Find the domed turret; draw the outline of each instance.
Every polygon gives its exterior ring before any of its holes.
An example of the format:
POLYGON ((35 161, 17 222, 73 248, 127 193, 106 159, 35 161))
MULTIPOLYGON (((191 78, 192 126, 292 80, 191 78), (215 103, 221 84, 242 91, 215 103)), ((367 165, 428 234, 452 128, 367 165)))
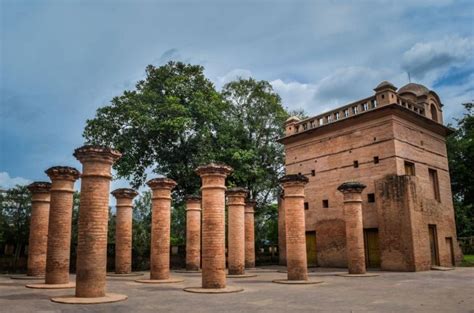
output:
POLYGON ((417 97, 423 96, 427 96, 429 94, 430 90, 426 87, 420 84, 414 83, 410 83, 398 89, 398 94, 401 95, 408 93, 412 93, 413 94, 417 97))
POLYGON ((285 136, 288 136, 296 132, 297 127, 298 126, 294 125, 301 121, 297 116, 291 116, 286 120, 284 124, 285 126, 285 136))
POLYGON ((376 92, 380 90, 386 89, 390 89, 395 90, 397 89, 393 84, 388 81, 382 81, 381 83, 377 85, 378 86, 374 88, 374 92, 375 90, 376 92))

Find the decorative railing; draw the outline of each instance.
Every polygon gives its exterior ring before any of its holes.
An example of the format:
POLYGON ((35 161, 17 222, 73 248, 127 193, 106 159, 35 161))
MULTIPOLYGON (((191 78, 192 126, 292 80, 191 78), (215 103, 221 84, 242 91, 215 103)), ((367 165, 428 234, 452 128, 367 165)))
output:
MULTIPOLYGON (((353 116, 362 114, 376 109, 378 106, 375 94, 374 96, 367 98, 358 101, 313 117, 305 119, 295 124, 293 133, 299 133, 333 123, 353 116)), ((403 98, 397 96, 397 104, 415 112, 416 113, 425 116, 425 112, 423 105, 415 103, 407 99, 403 98)))

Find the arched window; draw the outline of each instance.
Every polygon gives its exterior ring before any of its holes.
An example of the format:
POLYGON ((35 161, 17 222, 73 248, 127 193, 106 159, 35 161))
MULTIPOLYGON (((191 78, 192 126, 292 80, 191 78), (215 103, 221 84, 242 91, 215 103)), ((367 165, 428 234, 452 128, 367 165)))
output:
POLYGON ((437 110, 434 104, 431 104, 431 116, 432 120, 436 121, 437 123, 438 121, 438 115, 437 110))

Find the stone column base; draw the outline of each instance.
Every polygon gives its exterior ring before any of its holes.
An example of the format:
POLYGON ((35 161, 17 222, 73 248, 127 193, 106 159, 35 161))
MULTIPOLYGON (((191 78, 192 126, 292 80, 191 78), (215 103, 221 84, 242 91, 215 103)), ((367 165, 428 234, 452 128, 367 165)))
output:
POLYGON ((325 281, 309 280, 295 280, 281 279, 277 279, 279 280, 274 280, 271 282, 281 284, 298 285, 315 284, 319 284, 324 282, 325 281))
POLYGON ((128 296, 124 295, 111 293, 107 293, 104 297, 95 297, 91 298, 87 297, 63 296, 50 298, 52 302, 67 304, 94 304, 107 303, 123 301, 128 299, 128 296))
POLYGON ((259 275, 253 274, 242 274, 238 275, 232 274, 227 274, 227 277, 230 278, 245 278, 256 277, 259 275))
POLYGON ((29 276, 25 274, 20 274, 18 275, 14 275, 10 276, 10 279, 19 280, 45 280, 45 276, 29 276))
POLYGON ((234 293, 241 292, 245 289, 238 287, 231 286, 227 286, 224 288, 212 288, 192 287, 184 288, 183 290, 187 292, 195 293, 208 294, 234 293))
POLYGON ((142 279, 136 280, 134 281, 138 283, 153 284, 160 284, 175 283, 179 283, 184 281, 184 279, 180 279, 171 278, 162 280, 146 279, 142 279))
POLYGON ((66 289, 75 288, 76 284, 72 282, 64 284, 45 284, 47 283, 41 284, 30 284, 26 285, 27 288, 40 289, 66 289))
POLYGON ((110 277, 137 277, 145 275, 143 273, 133 272, 131 273, 107 273, 107 276, 110 277))
POLYGON ((380 275, 378 274, 372 273, 356 274, 343 273, 341 274, 337 274, 337 276, 346 277, 375 277, 380 275))

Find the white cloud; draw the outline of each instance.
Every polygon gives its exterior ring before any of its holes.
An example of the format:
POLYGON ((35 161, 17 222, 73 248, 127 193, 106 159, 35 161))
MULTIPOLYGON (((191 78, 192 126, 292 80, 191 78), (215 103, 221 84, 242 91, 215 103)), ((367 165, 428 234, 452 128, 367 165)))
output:
POLYGON ((336 70, 329 75, 313 83, 301 83, 296 81, 286 82, 280 79, 270 81, 276 92, 280 94, 284 105, 291 109, 303 109, 309 114, 318 114, 338 106, 372 95, 373 89, 379 82, 395 75, 387 70, 376 70, 366 67, 344 67, 336 70))
POLYGON ((219 90, 220 89, 227 83, 237 79, 240 78, 246 79, 252 76, 252 72, 250 70, 237 68, 230 71, 224 75, 222 76, 217 77, 216 82, 216 86, 219 90))
POLYGON ((460 65, 468 61, 473 59, 474 51, 474 38, 462 38, 458 36, 454 36, 452 37, 446 37, 438 41, 424 42, 419 42, 414 45, 407 51, 403 54, 402 63, 402 68, 411 74, 415 78, 421 79, 431 72, 436 71, 435 76, 440 75, 440 71, 444 71, 453 66, 460 65))
POLYGON ((314 98, 316 91, 316 86, 312 84, 307 84, 294 81, 287 83, 280 79, 278 79, 270 82, 276 92, 281 96, 282 100, 284 106, 290 109, 303 109, 307 112, 311 110, 311 106, 314 105, 314 98))
POLYGON ((0 188, 4 188, 6 189, 14 187, 16 185, 25 185, 31 183, 31 181, 25 178, 21 177, 10 177, 9 173, 5 172, 0 172, 0 188))

